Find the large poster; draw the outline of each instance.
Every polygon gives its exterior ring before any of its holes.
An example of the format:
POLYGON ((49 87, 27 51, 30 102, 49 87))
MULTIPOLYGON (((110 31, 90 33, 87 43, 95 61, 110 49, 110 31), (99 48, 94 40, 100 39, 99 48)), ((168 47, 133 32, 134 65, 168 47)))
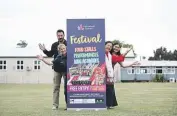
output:
POLYGON ((68 77, 67 86, 67 102, 68 100, 67 108, 68 110, 77 109, 106 109, 106 85, 105 80, 106 82, 105 75, 105 20, 103 19, 67 19, 67 79, 68 77))

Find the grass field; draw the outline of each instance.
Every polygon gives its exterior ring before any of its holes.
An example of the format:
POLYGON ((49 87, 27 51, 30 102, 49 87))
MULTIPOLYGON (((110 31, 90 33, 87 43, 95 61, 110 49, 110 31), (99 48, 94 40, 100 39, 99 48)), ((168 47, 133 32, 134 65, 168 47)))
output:
POLYGON ((117 97, 119 104, 119 106, 113 109, 105 111, 64 111, 65 105, 63 92, 63 88, 61 88, 60 107, 58 111, 51 111, 52 104, 51 106, 52 100, 52 85, 42 85, 25 84, 27 85, 19 84, 0 84, 0 116, 110 116, 166 116, 177 116, 177 83, 117 83, 116 88, 117 97))

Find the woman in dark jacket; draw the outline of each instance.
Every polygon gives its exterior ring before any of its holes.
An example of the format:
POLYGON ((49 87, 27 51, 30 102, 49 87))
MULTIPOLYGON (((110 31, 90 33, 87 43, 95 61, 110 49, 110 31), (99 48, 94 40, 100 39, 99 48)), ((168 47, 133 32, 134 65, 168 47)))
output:
POLYGON ((54 69, 54 77, 53 82, 54 86, 53 91, 53 105, 52 109, 54 110, 58 109, 59 103, 59 95, 60 89, 61 79, 63 76, 65 81, 64 83, 64 87, 65 101, 67 105, 67 76, 66 78, 67 70, 67 61, 66 46, 63 44, 59 44, 58 47, 58 51, 59 53, 54 60, 50 62, 44 59, 42 55, 38 55, 37 57, 38 59, 43 61, 44 63, 48 65, 52 65, 54 69))

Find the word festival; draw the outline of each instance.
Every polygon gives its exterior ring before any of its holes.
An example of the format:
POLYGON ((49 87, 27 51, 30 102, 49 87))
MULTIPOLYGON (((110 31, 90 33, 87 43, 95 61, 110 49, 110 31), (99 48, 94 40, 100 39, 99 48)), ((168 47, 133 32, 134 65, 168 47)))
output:
POLYGON ((97 36, 93 37, 89 37, 81 35, 80 37, 70 36, 70 43, 73 44, 78 44, 91 43, 101 43, 102 40, 99 33, 98 32, 97 36))

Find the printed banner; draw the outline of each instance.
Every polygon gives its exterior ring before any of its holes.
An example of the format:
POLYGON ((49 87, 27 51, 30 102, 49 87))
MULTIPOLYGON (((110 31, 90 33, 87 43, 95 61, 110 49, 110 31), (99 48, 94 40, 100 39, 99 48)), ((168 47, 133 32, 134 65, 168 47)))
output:
POLYGON ((67 19, 67 79, 68 77, 67 86, 67 102, 68 100, 67 107, 69 109, 101 109, 106 108, 106 85, 105 80, 106 82, 105 75, 105 20, 103 19, 67 19))

